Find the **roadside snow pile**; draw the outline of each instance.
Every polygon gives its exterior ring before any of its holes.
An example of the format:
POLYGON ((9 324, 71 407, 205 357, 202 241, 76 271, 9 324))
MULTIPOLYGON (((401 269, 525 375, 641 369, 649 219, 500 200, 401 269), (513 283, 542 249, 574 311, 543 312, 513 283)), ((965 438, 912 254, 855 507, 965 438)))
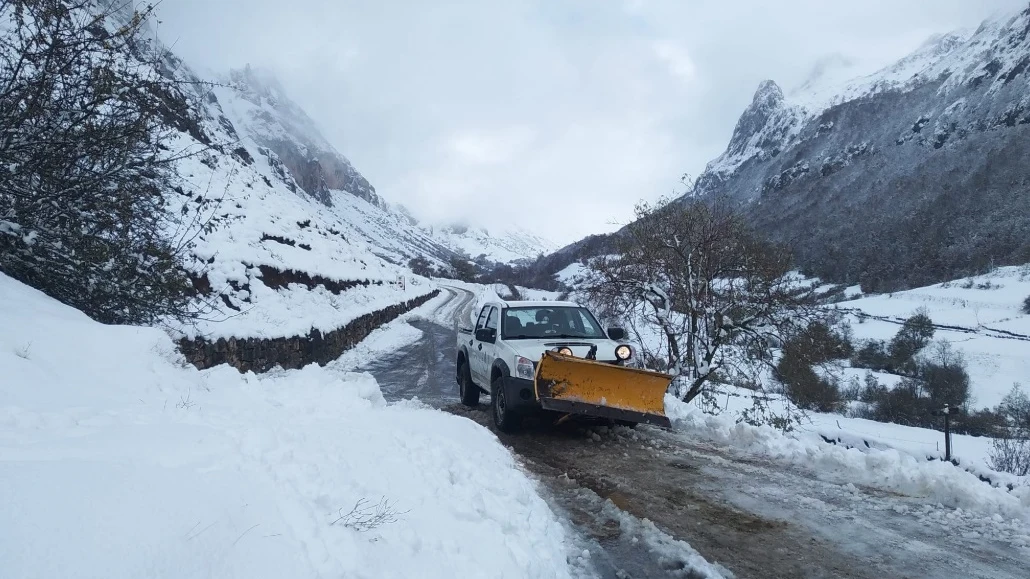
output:
POLYGON ((340 374, 318 367, 254 376, 222 366, 201 373, 184 363, 167 336, 157 329, 101 325, 0 273, 0 489, 0 568, 4 577, 341 577, 568 577, 564 532, 531 483, 489 432, 467 420, 412 405, 386 405, 374 379, 365 374, 340 374), (386 517, 375 524, 376 505, 386 517), (363 499, 359 513, 347 514, 363 499))
POLYGON ((1010 490, 989 485, 970 473, 944 462, 921 459, 893 448, 873 448, 862 450, 827 444, 814 432, 798 432, 787 435, 769 426, 756 427, 736 422, 732 416, 724 415, 716 416, 708 415, 670 395, 666 395, 666 410, 677 431, 692 438, 705 438, 721 444, 811 469, 819 475, 850 484, 865 486, 923 499, 927 502, 1030 522, 1030 487, 1024 483, 1010 490))

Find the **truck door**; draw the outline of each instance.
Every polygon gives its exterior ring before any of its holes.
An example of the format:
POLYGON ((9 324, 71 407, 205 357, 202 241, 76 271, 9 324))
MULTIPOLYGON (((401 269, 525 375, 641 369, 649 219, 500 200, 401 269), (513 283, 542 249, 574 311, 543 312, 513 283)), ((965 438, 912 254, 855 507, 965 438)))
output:
POLYGON ((480 350, 477 349, 477 344, 475 338, 477 331, 485 326, 486 317, 489 312, 491 306, 485 305, 481 310, 467 342, 468 350, 468 362, 470 375, 474 383, 479 384, 479 356, 480 350))
POLYGON ((471 370, 474 382, 489 390, 490 367, 494 357, 494 345, 497 335, 499 313, 496 306, 484 306, 485 316, 481 315, 477 324, 476 335, 481 330, 493 330, 494 340, 480 340, 478 336, 474 336, 474 344, 469 356, 475 361, 471 364, 471 370))

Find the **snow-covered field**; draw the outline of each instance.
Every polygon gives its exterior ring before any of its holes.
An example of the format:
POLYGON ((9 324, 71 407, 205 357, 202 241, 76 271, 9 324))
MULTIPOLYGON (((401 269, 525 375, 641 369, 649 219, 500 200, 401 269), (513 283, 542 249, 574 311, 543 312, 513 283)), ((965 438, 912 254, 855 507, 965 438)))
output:
POLYGON ((890 294, 868 296, 838 303, 836 307, 851 311, 850 321, 856 339, 875 339, 888 340, 896 334, 902 322, 922 307, 935 323, 949 328, 937 327, 934 339, 947 341, 965 357, 970 375, 975 408, 995 407, 1017 382, 1030 389, 1030 315, 1022 313, 1021 306, 1030 294, 1030 266, 999 268, 988 274, 890 294))
POLYGON ((256 376, 222 366, 201 372, 185 364, 164 332, 150 328, 104 326, 26 286, 0 275, 0 489, 0 575, 7 577, 514 577, 563 577, 568 575, 564 531, 526 476, 489 432, 472 422, 411 403, 387 405, 371 376, 316 366, 256 376), (347 513, 363 498, 371 508, 385 498, 396 518, 365 531, 347 513))

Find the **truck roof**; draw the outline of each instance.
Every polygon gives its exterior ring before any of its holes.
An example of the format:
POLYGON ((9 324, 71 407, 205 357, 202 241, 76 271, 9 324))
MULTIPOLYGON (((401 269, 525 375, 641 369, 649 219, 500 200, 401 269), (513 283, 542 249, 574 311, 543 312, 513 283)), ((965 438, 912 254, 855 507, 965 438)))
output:
POLYGON ((541 301, 525 300, 513 301, 503 301, 501 302, 504 307, 583 307, 579 304, 568 301, 549 301, 545 300, 541 301))

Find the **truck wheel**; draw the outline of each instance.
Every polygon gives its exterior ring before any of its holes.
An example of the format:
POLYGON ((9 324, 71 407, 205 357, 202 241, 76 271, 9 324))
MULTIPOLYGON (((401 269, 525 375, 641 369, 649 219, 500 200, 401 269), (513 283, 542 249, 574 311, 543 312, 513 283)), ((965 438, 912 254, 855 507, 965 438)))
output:
POLYGON ((463 361, 458 368, 459 384, 459 393, 462 405, 472 408, 478 407, 480 395, 480 390, 472 381, 469 368, 467 362, 463 361))
POLYGON ((491 401, 493 420, 496 428, 500 431, 506 433, 512 433, 517 432, 521 424, 521 416, 512 411, 506 400, 503 378, 499 376, 492 381, 491 386, 491 401))

